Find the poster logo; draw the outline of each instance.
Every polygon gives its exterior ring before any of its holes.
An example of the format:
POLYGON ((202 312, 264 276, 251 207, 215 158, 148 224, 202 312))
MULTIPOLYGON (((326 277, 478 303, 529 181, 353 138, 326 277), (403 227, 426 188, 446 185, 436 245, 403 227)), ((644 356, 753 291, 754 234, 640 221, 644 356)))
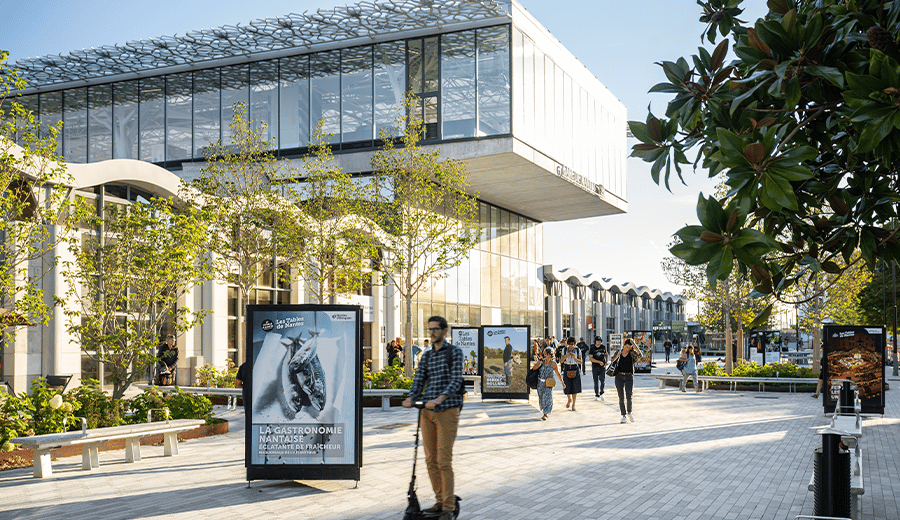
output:
POLYGON ((269 332, 273 330, 274 328, 274 323, 271 319, 266 319, 261 322, 261 327, 264 332, 269 332))
POLYGON ((353 321, 355 315, 348 313, 336 313, 331 315, 331 319, 334 321, 353 321))

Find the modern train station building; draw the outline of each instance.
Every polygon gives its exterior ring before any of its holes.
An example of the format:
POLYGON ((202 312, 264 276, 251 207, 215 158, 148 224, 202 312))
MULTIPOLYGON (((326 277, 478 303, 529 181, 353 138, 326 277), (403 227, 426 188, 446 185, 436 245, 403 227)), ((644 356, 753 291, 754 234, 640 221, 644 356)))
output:
MULTIPOLYGON (((298 14, 18 61, 15 65, 29 84, 16 98, 48 125, 63 121, 58 153, 70 167, 79 195, 97 199, 98 208, 171 193, 179 181, 196 178, 204 164, 202 149, 216 140, 228 144, 234 103, 246 103, 251 121, 265 122, 277 156, 297 162, 307 153, 310 129, 321 121, 331 138, 337 166, 354 175, 368 175, 380 132, 391 127, 408 91, 420 100, 414 112, 425 124, 424 146, 440 148, 442 155, 466 161, 472 192, 478 195, 483 238, 464 262, 419 294, 413 308, 414 338, 427 338, 422 321, 432 314, 444 315, 452 325, 529 324, 533 335, 588 336, 648 328, 657 320, 684 321, 684 301, 680 296, 543 265, 543 223, 626 213, 626 110, 623 104, 516 0, 375 0, 313 13, 298 14)), ((52 373, 103 378, 65 331, 63 310, 55 309, 50 327, 33 327, 2 347, 2 378, 20 392, 34 376, 52 373)), ((177 382, 187 384, 205 362, 220 366, 235 355, 237 290, 211 281, 197 290, 193 303, 212 312, 203 324, 178 339, 180 354, 177 382)), ((377 368, 385 363, 385 342, 402 334, 402 304, 391 288, 376 284, 341 300, 363 306, 365 354, 377 368)), ((283 285, 269 276, 254 289, 250 303, 304 303, 303 281, 283 285)), ((61 277, 49 276, 46 287, 52 295, 61 277)))

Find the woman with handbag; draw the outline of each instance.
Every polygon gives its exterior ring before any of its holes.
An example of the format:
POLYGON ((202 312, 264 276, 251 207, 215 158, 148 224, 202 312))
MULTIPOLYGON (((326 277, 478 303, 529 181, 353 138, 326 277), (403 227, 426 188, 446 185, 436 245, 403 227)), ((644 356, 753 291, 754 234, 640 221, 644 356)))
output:
POLYGON ((582 361, 580 349, 577 348, 573 337, 569 337, 566 341, 566 347, 561 356, 561 362, 563 369, 563 374, 564 392, 567 397, 566 409, 570 407, 574 413, 577 395, 582 391, 580 366, 582 361))
POLYGON ((681 356, 676 363, 676 368, 678 368, 682 371, 683 377, 680 387, 681 392, 686 392, 686 385, 689 377, 693 376, 693 381, 697 392, 701 391, 698 384, 697 373, 697 364, 693 345, 689 345, 686 349, 682 351, 681 356))
MULTIPOLYGON (((561 381, 562 379, 558 367, 554 359, 554 349, 548 346, 544 348, 543 356, 538 358, 532 369, 539 371, 539 376, 537 388, 540 409, 543 413, 542 420, 546 420, 552 411, 553 404, 552 389, 555 385, 554 373, 561 381)), ((565 388, 564 382, 562 387, 565 388)))
POLYGON ((629 420, 634 423, 632 412, 632 402, 634 362, 640 359, 640 352, 634 344, 632 339, 629 338, 625 340, 622 350, 615 357, 611 363, 611 370, 614 363, 615 365, 615 383, 619 400, 620 411, 622 416, 620 423, 625 423, 629 420))

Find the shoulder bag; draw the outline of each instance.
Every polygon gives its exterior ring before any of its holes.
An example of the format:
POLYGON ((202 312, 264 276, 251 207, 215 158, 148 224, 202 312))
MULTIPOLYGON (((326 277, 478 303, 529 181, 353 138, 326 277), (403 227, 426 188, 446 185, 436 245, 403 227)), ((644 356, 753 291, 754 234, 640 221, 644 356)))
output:
POLYGON ((539 373, 540 369, 530 368, 526 376, 526 383, 528 387, 532 389, 537 389, 539 382, 539 373))
POLYGON ((610 362, 606 371, 607 376, 612 377, 614 377, 616 373, 618 365, 619 360, 619 356, 617 355, 615 359, 611 362, 610 362))
POLYGON ((679 359, 676 363, 676 369, 681 371, 682 370, 685 368, 686 364, 686 360, 683 360, 679 359))
POLYGON ((545 386, 548 388, 552 388, 556 386, 556 380, 555 378, 551 376, 545 380, 545 386))

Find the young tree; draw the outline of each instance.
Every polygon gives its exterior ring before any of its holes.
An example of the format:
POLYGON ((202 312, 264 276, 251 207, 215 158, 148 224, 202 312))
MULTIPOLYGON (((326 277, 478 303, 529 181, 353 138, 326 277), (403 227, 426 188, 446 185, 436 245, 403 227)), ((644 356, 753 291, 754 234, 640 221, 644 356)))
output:
MULTIPOLYGON (((749 280, 740 278, 737 273, 732 273, 725 281, 714 288, 710 286, 703 270, 696 266, 689 265, 679 258, 673 256, 664 258, 661 264, 664 273, 669 281, 686 288, 682 293, 685 297, 703 302, 703 310, 698 315, 698 321, 710 330, 725 332, 725 369, 728 374, 732 372, 734 361, 731 346, 733 339, 732 332, 732 324, 736 326, 737 338, 733 340, 743 345, 744 329, 750 325, 757 314, 767 303, 768 298, 751 298, 753 287, 749 280)), ((679 242, 677 237, 669 247, 673 247, 679 242)))
POLYGON ((199 176, 187 185, 179 197, 203 209, 210 219, 210 225, 205 242, 213 258, 213 270, 217 279, 237 287, 239 298, 237 309, 238 330, 235 339, 238 363, 246 359, 244 349, 244 316, 251 292, 265 273, 284 279, 286 268, 276 266, 276 259, 285 251, 285 243, 304 241, 304 227, 289 225, 294 220, 295 208, 282 196, 283 180, 296 177, 287 162, 277 160, 272 152, 274 146, 264 138, 265 127, 248 120, 246 106, 237 102, 230 125, 233 144, 215 142, 204 149, 206 161, 199 176), (272 232, 276 227, 283 232, 292 232, 290 236, 272 232))
POLYGON ((46 136, 40 136, 40 124, 35 115, 12 97, 14 92, 25 88, 25 82, 6 63, 8 52, 0 50, 0 310, 0 329, 31 322, 48 323, 49 311, 41 286, 41 278, 57 265, 57 257, 51 252, 71 234, 74 222, 80 215, 70 204, 71 179, 63 163, 56 157, 57 139, 62 124, 44 127, 43 132, 46 136), (39 269, 28 269, 37 263, 41 264, 39 269))
MULTIPOLYGON (((374 195, 378 201, 375 219, 384 232, 381 239, 385 250, 389 253, 388 264, 390 279, 405 304, 404 334, 406 341, 406 370, 409 375, 412 371, 412 301, 420 290, 434 278, 444 277, 447 270, 457 266, 465 259, 479 239, 477 198, 464 191, 468 185, 466 168, 459 160, 442 159, 439 149, 425 150, 419 143, 423 133, 422 123, 419 119, 399 117, 397 125, 404 129, 398 140, 383 132, 384 147, 375 153, 371 163, 375 172, 374 195)), ((406 102, 407 113, 411 113, 416 100, 410 95, 406 102)))
POLYGON ((338 295, 352 293, 363 287, 371 277, 369 261, 378 254, 372 231, 372 221, 366 218, 371 201, 363 184, 354 181, 353 177, 339 169, 335 164, 328 140, 321 121, 312 134, 310 154, 303 158, 303 177, 286 195, 295 202, 298 208, 293 219, 282 219, 278 221, 291 229, 275 229, 276 234, 289 235, 299 229, 305 230, 305 236, 298 240, 288 241, 283 254, 298 271, 297 275, 306 281, 305 288, 308 295, 315 301, 322 304, 338 295))
POLYGON ((629 122, 633 135, 641 141, 631 154, 652 163, 653 179, 668 184, 672 165, 681 178, 681 169, 692 149, 710 176, 726 173, 729 191, 725 197, 701 197, 698 206, 699 225, 686 227, 677 232, 682 242, 671 251, 691 265, 704 265, 711 285, 728 277, 735 267, 754 281, 756 290, 783 300, 794 284, 828 274, 838 274, 852 267, 855 250, 872 271, 877 259, 900 259, 897 231, 885 225, 896 216, 900 193, 900 54, 896 41, 900 26, 900 3, 875 0, 801 2, 769 0, 767 16, 749 25, 739 19, 741 0, 710 0, 702 2, 706 39, 714 45, 717 33, 732 39, 735 61, 725 63, 731 40, 725 39, 711 52, 703 47, 695 57, 661 62, 667 80, 650 90, 672 95, 664 119, 649 114, 644 122, 629 122))
POLYGON ((204 245, 207 229, 200 211, 190 207, 174 209, 167 200, 155 199, 147 203, 137 202, 125 207, 107 205, 100 215, 86 220, 96 229, 70 242, 69 250, 74 260, 65 263, 65 276, 70 288, 66 294, 67 301, 74 304, 65 311, 69 319, 68 330, 79 338, 83 350, 104 367, 113 385, 113 398, 121 398, 128 387, 155 362, 155 353, 164 325, 176 333, 184 332, 203 321, 206 311, 193 311, 186 305, 179 305, 179 300, 194 287, 211 276, 204 245))

